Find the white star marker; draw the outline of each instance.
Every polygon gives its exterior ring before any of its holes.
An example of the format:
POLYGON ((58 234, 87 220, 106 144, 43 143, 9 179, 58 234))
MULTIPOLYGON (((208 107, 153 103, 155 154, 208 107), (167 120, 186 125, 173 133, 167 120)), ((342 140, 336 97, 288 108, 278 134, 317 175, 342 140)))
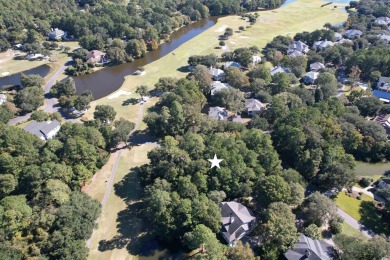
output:
POLYGON ((212 169, 213 167, 217 167, 220 168, 220 165, 219 165, 222 160, 223 162, 223 159, 218 159, 216 155, 217 154, 215 154, 213 159, 208 159, 208 161, 212 163, 211 167, 209 168, 212 169))

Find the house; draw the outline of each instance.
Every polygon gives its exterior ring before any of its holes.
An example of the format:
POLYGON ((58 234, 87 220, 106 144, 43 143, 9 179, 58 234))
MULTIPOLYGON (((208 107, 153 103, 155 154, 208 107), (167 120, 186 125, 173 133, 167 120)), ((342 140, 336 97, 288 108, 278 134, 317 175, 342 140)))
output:
POLYGON ((74 108, 71 108, 68 110, 69 114, 70 114, 75 117, 79 117, 83 115, 84 114, 86 110, 81 111, 76 109, 77 108, 72 107, 74 108))
POLYGON ((353 39, 358 38, 363 34, 362 31, 354 29, 350 29, 350 30, 345 31, 344 36, 350 39, 353 39))
POLYGON ((288 53, 293 53, 291 52, 297 51, 304 54, 308 52, 309 50, 309 46, 306 44, 300 41, 294 41, 289 47, 288 49, 288 53))
POLYGON ((209 70, 209 74, 211 75, 214 80, 219 81, 223 80, 224 76, 224 72, 223 70, 211 67, 209 70))
POLYGON ((251 99, 245 99, 245 109, 248 115, 251 116, 261 113, 266 107, 266 104, 264 104, 258 100, 253 98, 251 99))
POLYGON ((19 43, 19 44, 14 45, 14 49, 17 50, 21 50, 23 47, 23 45, 19 43))
POLYGON ((28 60, 33 60, 46 58, 44 55, 40 54, 29 54, 24 58, 28 60))
POLYGON ((63 31, 57 28, 53 29, 51 29, 51 30, 48 34, 49 39, 54 40, 60 40, 66 36, 66 33, 63 31))
POLYGON ((278 73, 291 73, 291 70, 289 68, 285 68, 280 66, 276 66, 272 68, 271 71, 271 75, 274 75, 278 73))
POLYGON ((288 51, 288 55, 290 56, 297 57, 301 56, 305 56, 306 55, 302 52, 295 50, 291 51, 288 51))
POLYGON ((53 138, 59 131, 61 127, 60 123, 56 120, 52 120, 54 121, 45 121, 41 122, 33 121, 28 125, 24 128, 24 130, 32 134, 37 136, 39 138, 44 141, 46 141, 53 138))
POLYGON ((3 105, 7 100, 7 96, 4 94, 0 94, 0 105, 3 105))
POLYGON ((226 62, 224 65, 224 69, 227 69, 231 67, 241 68, 241 65, 239 63, 232 61, 228 61, 230 62, 226 62))
POLYGON ((375 21, 376 24, 382 25, 386 25, 390 24, 390 18, 388 17, 378 17, 375 21))
POLYGON ((305 74, 304 73, 303 80, 306 85, 307 84, 314 84, 315 80, 318 78, 319 74, 319 72, 318 72, 313 71, 309 72, 305 74))
POLYGON ((287 260, 302 260, 306 259, 311 260, 329 260, 334 258, 330 256, 334 250, 332 246, 324 241, 318 240, 314 240, 301 234, 299 238, 299 242, 292 248, 289 249, 284 255, 287 260))
POLYGON ((261 57, 257 55, 253 55, 252 58, 252 64, 255 64, 253 65, 260 63, 261 61, 261 57))
POLYGON ((313 71, 318 71, 322 69, 325 69, 325 65, 323 63, 319 62, 315 62, 315 63, 310 64, 310 70, 313 71))
POLYGON ((382 189, 390 187, 390 177, 388 177, 380 179, 377 185, 378 188, 384 188, 382 189))
POLYGON ((377 88, 382 91, 389 92, 390 92, 390 77, 380 77, 377 84, 377 88))
POLYGON ((93 50, 88 54, 86 58, 87 58, 87 62, 98 64, 103 64, 108 63, 108 61, 106 57, 106 53, 102 52, 98 50, 93 50))
POLYGON ((230 246, 235 246, 238 240, 239 240, 243 237, 250 232, 254 225, 256 219, 252 211, 243 205, 236 202, 232 201, 230 202, 221 202, 220 206, 221 210, 221 221, 222 225, 221 232, 224 238, 230 246))
POLYGON ((370 86, 366 83, 361 82, 357 82, 357 88, 358 86, 361 90, 366 91, 369 87, 370 86))
POLYGON ((223 89, 227 89, 232 87, 229 84, 220 82, 221 81, 213 81, 212 85, 211 86, 211 94, 212 96, 217 92, 223 89))
POLYGON ((343 39, 342 35, 340 33, 336 32, 335 31, 334 37, 335 35, 336 40, 339 41, 343 39))
POLYGON ((322 41, 316 41, 313 46, 314 49, 317 50, 322 50, 330 46, 332 46, 335 44, 331 41, 326 40, 322 41))
POLYGON ((228 111, 224 108, 216 106, 217 107, 210 107, 209 109, 208 116, 216 120, 227 120, 228 115, 228 111))
POLYGON ((343 39, 345 38, 342 39, 335 43, 336 45, 340 45, 345 44, 352 45, 353 43, 353 41, 349 39, 343 39))
POLYGON ((388 44, 390 43, 390 35, 382 34, 377 35, 379 38, 383 40, 388 44))
POLYGON ((375 90, 372 92, 374 96, 378 98, 382 101, 386 103, 390 103, 390 92, 387 92, 379 90, 375 90))

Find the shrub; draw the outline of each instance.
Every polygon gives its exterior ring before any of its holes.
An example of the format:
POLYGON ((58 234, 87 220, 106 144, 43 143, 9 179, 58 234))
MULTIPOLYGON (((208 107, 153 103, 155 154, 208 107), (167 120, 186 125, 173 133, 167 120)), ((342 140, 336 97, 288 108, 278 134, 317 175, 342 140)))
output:
POLYGON ((310 225, 302 230, 303 234, 313 239, 321 239, 321 231, 318 226, 314 224, 310 224, 310 225))
POLYGON ((245 27, 244 26, 240 26, 239 29, 239 30, 244 31, 245 29, 245 27))
POLYGON ((356 197, 356 199, 361 200, 362 198, 360 195, 356 197))
POLYGON ((342 232, 343 228, 342 224, 339 222, 333 221, 331 222, 330 223, 330 230, 332 234, 338 234, 342 232))
POLYGON ((363 178, 359 180, 359 184, 363 187, 367 187, 368 186, 372 183, 373 179, 371 178, 363 178))
POLYGON ((220 41, 219 44, 219 46, 225 46, 225 42, 224 41, 220 41))
POLYGON ((358 192, 359 195, 363 195, 363 192, 358 192))

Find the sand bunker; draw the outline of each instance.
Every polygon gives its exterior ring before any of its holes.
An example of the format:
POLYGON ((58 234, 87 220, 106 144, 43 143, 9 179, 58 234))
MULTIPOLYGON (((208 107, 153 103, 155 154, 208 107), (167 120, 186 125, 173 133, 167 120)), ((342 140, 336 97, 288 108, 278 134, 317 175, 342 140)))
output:
POLYGON ((131 94, 131 92, 123 91, 124 90, 120 90, 115 93, 107 97, 107 99, 114 99, 122 95, 126 95, 127 96, 131 94))
POLYGON ((233 41, 229 42, 234 45, 238 43, 234 41, 233 41))
POLYGON ((219 28, 220 29, 215 30, 215 32, 224 32, 227 27, 227 25, 224 25, 219 28))
POLYGON ((9 72, 4 72, 3 71, 2 76, 7 76, 11 73, 9 72))
POLYGON ((251 37, 246 36, 240 36, 240 38, 242 38, 247 39, 251 37))

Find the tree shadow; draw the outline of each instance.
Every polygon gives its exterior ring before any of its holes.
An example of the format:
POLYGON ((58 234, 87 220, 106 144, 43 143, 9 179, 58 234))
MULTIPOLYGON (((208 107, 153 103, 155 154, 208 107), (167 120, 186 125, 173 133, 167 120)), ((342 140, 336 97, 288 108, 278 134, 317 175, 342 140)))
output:
POLYGON ((389 220, 385 220, 383 216, 375 206, 373 202, 366 201, 362 201, 362 202, 360 206, 359 212, 361 215, 360 223, 373 231, 374 233, 379 234, 384 234, 389 235, 390 233, 390 225, 389 220))
POLYGON ((188 66, 182 66, 177 69, 180 73, 181 72, 185 73, 190 72, 190 70, 188 66))
POLYGON ((157 140, 149 135, 148 132, 144 131, 136 131, 132 136, 131 134, 130 141, 130 145, 133 146, 138 146, 147 143, 155 143, 157 140))
POLYGON ((127 99, 122 102, 122 106, 134 105, 140 102, 139 101, 139 100, 135 98, 130 98, 128 99, 127 99))

